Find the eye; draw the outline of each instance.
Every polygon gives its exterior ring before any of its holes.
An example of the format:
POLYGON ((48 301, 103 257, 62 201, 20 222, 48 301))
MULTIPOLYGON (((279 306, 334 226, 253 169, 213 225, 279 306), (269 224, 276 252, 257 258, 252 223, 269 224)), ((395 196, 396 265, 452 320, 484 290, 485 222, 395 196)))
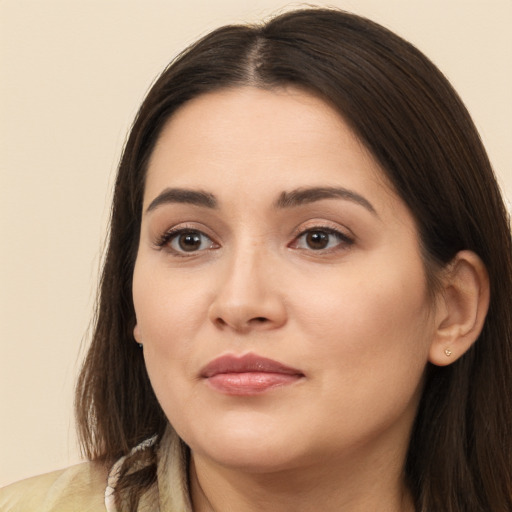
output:
POLYGON ((339 248, 343 246, 348 246, 352 244, 353 240, 344 234, 331 228, 314 228, 305 231, 297 237, 292 246, 294 248, 318 251, 322 251, 339 248))
POLYGON ((165 233, 161 240, 157 243, 161 247, 166 246, 176 253, 193 253, 215 248, 218 247, 208 236, 200 231, 191 229, 180 229, 165 233))

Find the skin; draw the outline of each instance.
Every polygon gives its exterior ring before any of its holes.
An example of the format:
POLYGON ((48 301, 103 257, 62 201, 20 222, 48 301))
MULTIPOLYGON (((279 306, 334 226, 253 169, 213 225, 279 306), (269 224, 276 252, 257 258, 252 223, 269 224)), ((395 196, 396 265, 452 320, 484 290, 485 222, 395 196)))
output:
POLYGON ((187 103, 168 122, 149 161, 140 242, 134 273, 133 295, 137 319, 135 338, 144 345, 144 356, 153 388, 170 422, 192 450, 191 489, 195 511, 394 511, 413 510, 403 479, 403 465, 422 386, 424 371, 436 333, 437 313, 428 292, 415 223, 406 206, 387 183, 382 171, 338 114, 320 99, 296 89, 267 91, 246 87, 206 94, 187 103), (255 353, 301 370, 302 378, 253 396, 231 396, 212 388, 201 376, 201 368, 220 355, 255 353), (291 206, 275 207, 282 193, 310 187, 338 187, 360 196, 330 197, 291 206), (216 197, 216 208, 180 201, 161 194, 171 187, 205 192, 216 197), (165 235, 172 229, 184 229, 199 235, 199 244, 187 252, 180 247, 180 235, 165 235), (328 241, 326 249, 310 244, 312 232, 328 241))

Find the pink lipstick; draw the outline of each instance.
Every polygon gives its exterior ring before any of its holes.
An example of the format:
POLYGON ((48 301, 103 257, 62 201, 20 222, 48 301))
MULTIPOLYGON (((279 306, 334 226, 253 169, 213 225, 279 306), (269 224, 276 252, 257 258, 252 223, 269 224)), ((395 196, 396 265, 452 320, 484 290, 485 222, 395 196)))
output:
POLYGON ((270 389, 295 383, 305 376, 300 370, 284 365, 276 361, 253 354, 247 354, 240 357, 230 354, 215 359, 203 368, 200 374, 212 388, 222 393, 233 395, 246 396, 260 394, 270 389))

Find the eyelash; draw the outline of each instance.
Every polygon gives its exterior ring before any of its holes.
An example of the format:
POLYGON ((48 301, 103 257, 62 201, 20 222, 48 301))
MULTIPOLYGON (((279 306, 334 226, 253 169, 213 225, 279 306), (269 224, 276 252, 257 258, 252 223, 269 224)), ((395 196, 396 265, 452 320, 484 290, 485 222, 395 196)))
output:
MULTIPOLYGON (((324 254, 346 249, 354 244, 355 240, 351 237, 334 228, 325 226, 312 226, 297 233, 292 242, 287 246, 291 248, 320 254, 324 254), (299 247, 300 240, 313 233, 324 234, 337 239, 336 245, 332 247, 314 249, 310 247, 299 247)), ((207 235, 199 229, 191 227, 184 226, 177 228, 172 228, 161 235, 155 242, 155 246, 161 249, 166 248, 174 255, 178 257, 188 257, 193 256, 200 252, 207 250, 217 249, 219 246, 207 235), (210 247, 204 249, 194 250, 189 252, 185 251, 181 251, 171 247, 171 243, 176 240, 182 234, 198 235, 205 238, 211 242, 210 247)))
POLYGON ((326 226, 314 226, 300 231, 300 232, 288 246, 294 248, 301 250, 314 252, 315 253, 326 254, 346 249, 354 244, 354 239, 337 229, 326 226), (315 234, 313 233, 328 235, 329 237, 333 237, 337 239, 337 243, 334 247, 330 247, 314 249, 310 247, 302 248, 297 246, 301 239, 305 239, 308 235, 315 234))
MULTIPOLYGON (((200 252, 204 251, 204 249, 197 251, 181 251, 171 247, 171 243, 175 240, 177 240, 180 235, 187 234, 193 235, 196 234, 211 241, 212 245, 216 245, 209 236, 197 228, 184 226, 177 228, 173 228, 167 231, 160 236, 155 243, 156 247, 161 249, 166 248, 174 255, 180 257, 187 257, 192 256, 200 252)), ((210 247, 211 250, 214 247, 210 247)))

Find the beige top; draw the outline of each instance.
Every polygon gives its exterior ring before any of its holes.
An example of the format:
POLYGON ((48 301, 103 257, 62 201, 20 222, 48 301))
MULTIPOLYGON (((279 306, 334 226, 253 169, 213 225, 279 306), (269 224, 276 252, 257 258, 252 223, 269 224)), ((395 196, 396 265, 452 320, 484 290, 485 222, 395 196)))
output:
MULTIPOLYGON (((102 465, 92 462, 87 462, 62 470, 30 478, 10 485, 0 490, 0 512, 117 512, 111 496, 116 484, 118 469, 124 457, 108 471, 102 465)), ((141 498, 137 512, 192 512, 187 484, 186 464, 178 436, 170 428, 164 436, 157 452, 157 484, 141 498)), ((154 443, 154 439, 150 439, 132 450, 146 449, 154 443)))

